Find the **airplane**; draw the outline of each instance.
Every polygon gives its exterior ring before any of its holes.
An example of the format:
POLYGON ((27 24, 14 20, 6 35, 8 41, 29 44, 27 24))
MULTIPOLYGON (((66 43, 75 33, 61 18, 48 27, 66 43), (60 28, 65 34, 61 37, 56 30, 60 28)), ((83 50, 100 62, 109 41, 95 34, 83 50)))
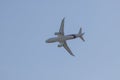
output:
POLYGON ((70 49, 67 44, 66 41, 69 40, 77 38, 79 38, 83 41, 85 41, 85 39, 83 37, 84 33, 82 33, 82 29, 81 27, 78 33, 79 34, 76 34, 64 35, 64 22, 65 18, 63 18, 61 22, 61 23, 60 27, 59 32, 55 32, 55 35, 57 35, 57 37, 50 38, 46 40, 46 43, 50 43, 59 42, 58 47, 63 47, 67 50, 70 55, 75 56, 70 49))

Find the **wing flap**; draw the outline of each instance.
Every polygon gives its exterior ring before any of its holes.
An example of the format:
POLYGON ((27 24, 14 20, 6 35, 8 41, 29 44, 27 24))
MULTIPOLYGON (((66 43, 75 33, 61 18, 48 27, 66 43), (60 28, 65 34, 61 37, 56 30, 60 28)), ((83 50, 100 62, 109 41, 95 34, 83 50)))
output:
POLYGON ((61 22, 61 25, 59 30, 60 34, 64 35, 64 19, 66 18, 63 18, 61 22))
POLYGON ((70 55, 75 56, 70 49, 65 41, 64 40, 63 46, 69 53, 70 55))

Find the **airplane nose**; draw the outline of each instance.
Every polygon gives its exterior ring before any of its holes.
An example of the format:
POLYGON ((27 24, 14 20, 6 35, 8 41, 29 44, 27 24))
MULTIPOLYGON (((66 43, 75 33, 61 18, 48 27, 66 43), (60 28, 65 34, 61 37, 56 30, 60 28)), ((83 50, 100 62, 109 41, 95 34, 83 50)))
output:
POLYGON ((50 43, 50 41, 52 40, 48 39, 47 38, 46 43, 50 43))
POLYGON ((49 41, 47 40, 44 42, 49 43, 49 41))

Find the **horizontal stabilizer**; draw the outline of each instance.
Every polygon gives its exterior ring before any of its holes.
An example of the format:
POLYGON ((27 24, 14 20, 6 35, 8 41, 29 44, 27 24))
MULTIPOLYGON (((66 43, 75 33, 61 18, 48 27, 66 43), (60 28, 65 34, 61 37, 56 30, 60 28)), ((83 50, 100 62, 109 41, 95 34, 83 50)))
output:
POLYGON ((82 33, 82 28, 81 27, 78 34, 80 34, 79 38, 80 37, 82 41, 86 41, 85 40, 83 37, 83 35, 86 33, 82 33))

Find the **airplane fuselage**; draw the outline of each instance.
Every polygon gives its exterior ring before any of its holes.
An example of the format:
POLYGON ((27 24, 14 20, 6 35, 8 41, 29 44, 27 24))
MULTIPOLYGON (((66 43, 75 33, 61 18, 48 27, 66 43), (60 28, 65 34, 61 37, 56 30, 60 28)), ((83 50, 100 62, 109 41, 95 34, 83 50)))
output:
POLYGON ((58 42, 62 42, 68 40, 74 39, 80 36, 77 34, 72 34, 70 35, 59 36, 51 38, 50 37, 47 41, 46 39, 46 43, 51 43, 58 42))

